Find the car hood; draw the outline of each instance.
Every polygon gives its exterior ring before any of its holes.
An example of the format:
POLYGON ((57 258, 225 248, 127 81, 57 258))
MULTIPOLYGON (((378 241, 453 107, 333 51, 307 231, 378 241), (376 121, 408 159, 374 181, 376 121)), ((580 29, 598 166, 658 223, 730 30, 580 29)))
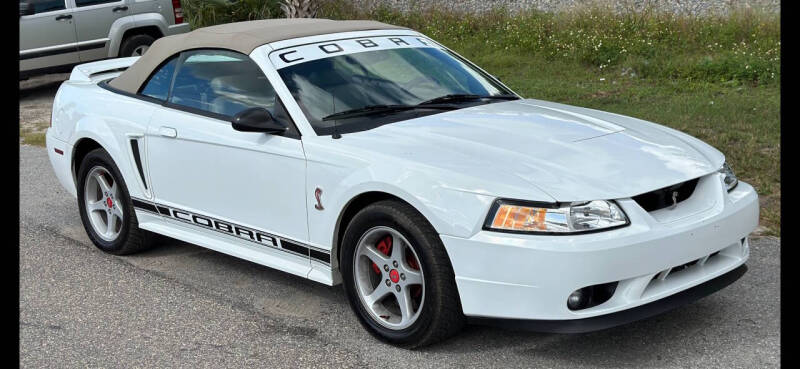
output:
POLYGON ((438 171, 446 186, 460 190, 506 197, 529 198, 543 192, 556 201, 572 201, 625 198, 702 176, 719 169, 725 159, 720 152, 699 140, 675 130, 630 117, 583 108, 530 99, 476 106, 385 125, 366 131, 346 135, 339 141, 355 150, 374 154, 373 159, 387 165, 405 165, 411 162, 429 172, 438 171), (466 176, 473 180, 458 182, 466 176), (454 179, 448 182, 448 173, 454 179))

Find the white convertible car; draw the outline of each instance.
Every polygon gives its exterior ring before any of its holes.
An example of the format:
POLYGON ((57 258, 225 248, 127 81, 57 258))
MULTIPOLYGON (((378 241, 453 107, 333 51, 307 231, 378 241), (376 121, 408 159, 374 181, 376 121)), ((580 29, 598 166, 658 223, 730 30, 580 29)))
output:
POLYGON ((127 254, 148 248, 159 233, 329 285, 342 283, 352 309, 369 333, 403 348, 421 346, 449 337, 469 322, 556 332, 580 332, 601 329, 648 317, 715 292, 744 275, 749 252, 748 235, 758 225, 758 196, 751 186, 737 180, 722 153, 699 140, 664 126, 616 114, 521 97, 494 77, 437 42, 413 30, 377 22, 300 19, 244 22, 210 27, 157 40, 144 56, 101 61, 77 66, 56 94, 47 141, 48 157, 61 184, 76 198, 84 228, 98 249, 115 254, 127 254))

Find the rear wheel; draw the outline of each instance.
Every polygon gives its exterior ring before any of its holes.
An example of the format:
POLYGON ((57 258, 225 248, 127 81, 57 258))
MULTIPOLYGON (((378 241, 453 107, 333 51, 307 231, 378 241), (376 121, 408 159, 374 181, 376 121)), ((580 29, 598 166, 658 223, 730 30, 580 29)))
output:
POLYGON ((127 37, 123 42, 120 48, 119 56, 122 57, 138 56, 142 56, 149 48, 155 40, 152 36, 144 34, 138 34, 127 37))
POLYGON ((387 342, 409 348, 427 345, 444 339, 458 332, 464 324, 465 319, 462 312, 452 269, 439 236, 425 218, 409 205, 396 201, 383 201, 370 205, 356 214, 346 229, 342 246, 340 266, 344 280, 343 284, 351 306, 362 324, 370 333, 387 342))
POLYGON ((78 172, 78 180, 77 193, 80 216, 84 227, 91 241, 100 249, 111 254, 122 255, 134 253, 151 247, 155 242, 155 234, 139 229, 132 202, 127 188, 117 167, 107 152, 102 149, 95 149, 87 154, 81 163, 78 172))

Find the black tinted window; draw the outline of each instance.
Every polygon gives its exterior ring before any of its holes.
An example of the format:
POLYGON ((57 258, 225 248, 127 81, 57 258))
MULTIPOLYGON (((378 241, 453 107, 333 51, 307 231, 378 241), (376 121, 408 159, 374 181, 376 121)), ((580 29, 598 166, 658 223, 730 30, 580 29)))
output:
POLYGON ((65 9, 65 0, 28 0, 27 3, 32 5, 35 13, 40 13, 65 9))
POLYGON ((152 97, 161 100, 166 100, 169 90, 172 78, 177 62, 177 57, 174 57, 161 67, 158 71, 154 73, 146 83, 144 87, 140 92, 141 95, 152 97))
POLYGON ((110 3, 120 2, 122 0, 76 0, 76 5, 79 7, 93 5, 101 4, 110 3))
POLYGON ((175 104, 230 117, 246 109, 253 107, 262 107, 268 109, 275 117, 276 97, 275 92, 267 79, 255 63, 247 56, 234 52, 219 50, 204 50, 188 52, 176 75, 171 97, 169 101, 175 104))

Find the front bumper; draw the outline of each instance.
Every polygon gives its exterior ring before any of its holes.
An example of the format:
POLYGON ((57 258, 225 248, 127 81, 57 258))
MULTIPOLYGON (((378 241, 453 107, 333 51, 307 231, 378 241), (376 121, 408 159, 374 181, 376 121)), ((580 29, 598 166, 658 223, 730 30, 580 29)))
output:
POLYGON ((481 231, 468 239, 441 235, 454 269, 464 314, 472 318, 491 318, 559 321, 568 326, 571 321, 616 313, 659 300, 702 284, 737 269, 745 263, 749 255, 748 235, 758 224, 759 211, 757 194, 751 186, 742 182, 730 193, 726 192, 719 176, 709 175, 701 179, 693 195, 673 210, 665 209, 648 213, 630 199, 617 200, 632 222, 629 226, 610 231, 568 236, 524 235, 481 231), (566 303, 568 295, 579 288, 618 281, 617 288, 609 300, 590 308, 579 310, 569 310, 566 303), (679 271, 677 267, 693 262, 690 266, 679 271))
POLYGON ((613 313, 586 318, 567 320, 531 320, 484 318, 471 318, 469 323, 484 325, 488 325, 515 330, 528 330, 540 332, 561 333, 582 333, 600 330, 636 321, 660 314, 695 301, 727 287, 745 274, 748 269, 746 265, 741 265, 735 269, 701 284, 652 302, 632 308, 613 313))

